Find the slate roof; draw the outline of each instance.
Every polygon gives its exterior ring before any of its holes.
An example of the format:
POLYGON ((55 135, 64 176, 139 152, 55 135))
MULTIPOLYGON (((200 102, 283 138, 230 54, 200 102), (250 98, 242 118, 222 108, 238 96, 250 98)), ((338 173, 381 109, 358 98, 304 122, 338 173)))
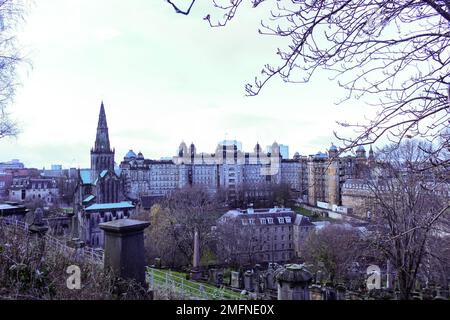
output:
POLYGON ((129 202, 119 202, 117 203, 110 203, 94 204, 86 208, 85 210, 88 211, 107 210, 112 209, 131 209, 135 207, 129 202))
POLYGON ((92 183, 91 178, 91 170, 89 169, 82 169, 78 172, 80 172, 80 176, 83 184, 90 184, 92 183))
POLYGON ((95 196, 94 195, 90 195, 84 199, 83 202, 89 202, 95 198, 95 196))

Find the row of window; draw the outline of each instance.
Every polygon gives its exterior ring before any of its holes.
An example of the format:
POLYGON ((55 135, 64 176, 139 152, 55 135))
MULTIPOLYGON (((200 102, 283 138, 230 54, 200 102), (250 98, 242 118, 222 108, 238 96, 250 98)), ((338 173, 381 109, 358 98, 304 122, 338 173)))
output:
MULTIPOLYGON (((292 221, 291 217, 279 217, 275 218, 277 219, 279 224, 290 224, 292 221)), ((268 224, 274 224, 274 218, 270 217, 266 217, 268 218, 259 218, 261 224, 265 225, 268 224)), ((243 225, 255 225, 255 218, 251 218, 247 219, 243 219, 241 220, 243 225)))

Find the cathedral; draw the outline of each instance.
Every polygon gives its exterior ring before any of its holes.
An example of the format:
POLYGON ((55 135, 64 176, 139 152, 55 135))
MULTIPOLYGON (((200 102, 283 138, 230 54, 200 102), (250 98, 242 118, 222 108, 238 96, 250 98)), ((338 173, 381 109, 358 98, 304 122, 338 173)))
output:
POLYGON ((124 184, 124 180, 120 169, 115 167, 114 157, 115 150, 111 149, 104 105, 102 101, 99 116, 95 144, 90 152, 91 160, 91 165, 90 169, 79 169, 77 186, 74 197, 74 211, 77 215, 78 233, 79 238, 88 245, 94 247, 103 247, 104 243, 103 231, 99 227, 99 223, 120 219, 127 218, 134 213, 135 207, 130 199, 125 195, 124 184))

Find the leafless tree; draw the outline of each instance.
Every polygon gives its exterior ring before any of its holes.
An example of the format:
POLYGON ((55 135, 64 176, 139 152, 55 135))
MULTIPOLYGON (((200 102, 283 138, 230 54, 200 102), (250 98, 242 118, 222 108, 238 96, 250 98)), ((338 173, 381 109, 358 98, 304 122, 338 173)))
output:
POLYGON ((213 238, 212 228, 221 214, 220 201, 216 201, 215 195, 208 193, 206 189, 196 186, 190 186, 173 191, 168 195, 157 206, 153 207, 150 216, 141 215, 144 220, 150 218, 151 224, 148 233, 148 247, 153 247, 151 257, 159 256, 163 257, 166 263, 171 263, 175 266, 182 266, 192 263, 195 230, 198 230, 201 250, 206 250, 212 242, 213 238))
POLYGON ((20 53, 15 35, 18 25, 23 22, 26 4, 26 1, 18 0, 0 0, 0 139, 9 136, 15 136, 18 132, 17 125, 10 118, 6 108, 10 104, 14 97, 17 85, 17 75, 16 71, 18 64, 24 60, 20 53))
POLYGON ((372 220, 376 227, 373 235, 374 243, 386 259, 390 260, 397 274, 397 281, 402 299, 409 299, 414 288, 418 274, 426 274, 430 266, 430 262, 437 252, 431 252, 437 241, 443 245, 450 234, 448 227, 448 219, 450 212, 450 203, 448 177, 449 172, 443 173, 439 172, 443 167, 427 167, 427 154, 426 150, 430 148, 429 144, 422 142, 408 141, 398 146, 387 147, 379 153, 381 163, 376 176, 369 182, 369 187, 373 196, 375 208, 372 220))
POLYGON ((245 88, 248 95, 257 95, 272 78, 278 77, 286 82, 305 83, 311 81, 314 74, 323 70, 347 92, 338 103, 353 99, 365 98, 367 103, 376 111, 376 116, 359 123, 339 122, 342 127, 353 128, 356 133, 348 136, 335 133, 342 143, 341 153, 360 145, 372 144, 384 136, 398 145, 404 138, 419 137, 428 139, 434 146, 429 155, 435 165, 448 164, 450 159, 437 156, 440 150, 450 148, 449 114, 450 62, 450 2, 446 0, 427 0, 405 1, 381 0, 372 1, 366 0, 213 0, 211 5, 224 11, 224 17, 215 20, 209 13, 205 18, 213 27, 224 26, 237 15, 237 9, 250 2, 254 7, 269 12, 267 20, 261 22, 260 34, 287 39, 288 46, 277 51, 280 61, 277 65, 265 65, 253 84, 247 84, 245 88))
POLYGON ((310 233, 301 251, 301 258, 306 262, 313 265, 312 270, 320 270, 329 276, 329 281, 336 284, 346 280, 349 273, 354 263, 358 262, 363 255, 361 238, 359 232, 353 229, 347 229, 341 225, 330 225, 321 230, 310 233))
POLYGON ((251 230, 252 226, 244 226, 239 223, 241 219, 234 219, 225 219, 218 222, 215 231, 215 242, 216 244, 215 249, 219 262, 220 262, 229 266, 236 267, 247 265, 253 266, 256 261, 257 246, 260 245, 257 238, 254 230, 251 230))

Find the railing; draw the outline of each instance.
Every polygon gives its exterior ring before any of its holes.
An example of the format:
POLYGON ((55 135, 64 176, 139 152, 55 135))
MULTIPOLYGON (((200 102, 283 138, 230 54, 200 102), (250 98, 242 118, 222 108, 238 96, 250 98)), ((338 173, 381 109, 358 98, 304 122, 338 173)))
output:
MULTIPOLYGON (((77 249, 67 246, 65 242, 50 235, 46 234, 44 237, 45 241, 45 244, 49 246, 53 250, 60 252, 67 256, 71 256, 75 254, 79 254, 82 257, 91 261, 91 262, 103 265, 104 257, 104 253, 103 249, 96 249, 89 247, 85 247, 77 249)), ((14 227, 27 232, 29 231, 29 225, 25 222, 14 219, 0 218, 0 225, 6 227, 14 227)))
POLYGON ((167 270, 163 270, 147 267, 146 280, 150 289, 159 289, 157 290, 172 292, 180 295, 184 299, 219 300, 242 300, 247 298, 239 294, 223 288, 217 288, 213 286, 199 282, 187 280, 183 276, 178 276, 167 270))

